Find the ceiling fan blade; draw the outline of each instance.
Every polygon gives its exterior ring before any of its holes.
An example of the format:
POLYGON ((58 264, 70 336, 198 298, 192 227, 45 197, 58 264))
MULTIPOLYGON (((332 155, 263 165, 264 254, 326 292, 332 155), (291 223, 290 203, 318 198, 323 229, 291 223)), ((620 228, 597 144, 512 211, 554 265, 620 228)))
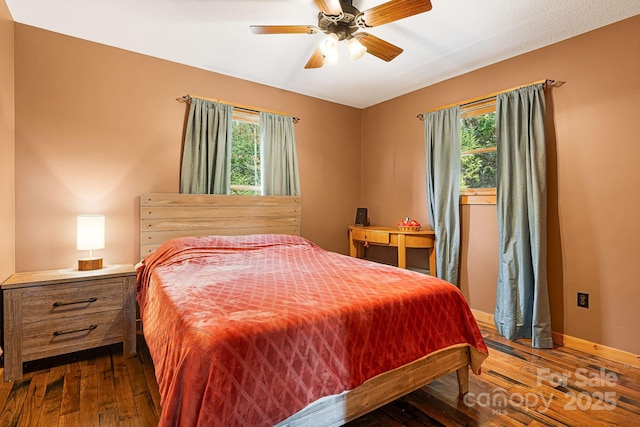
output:
POLYGON ((370 34, 366 33, 358 32, 358 39, 362 45, 367 48, 367 53, 371 54, 385 61, 389 62, 403 52, 403 49, 370 34))
POLYGON ((325 15, 336 16, 340 15, 343 11, 339 0, 314 0, 317 6, 325 15))
POLYGON ((316 33, 320 31, 317 27, 309 25, 285 26, 287 25, 251 25, 250 30, 255 34, 312 34, 316 33))
POLYGON ((320 68, 324 65, 324 57, 320 49, 321 48, 317 48, 312 55, 305 66, 305 69, 320 68))
POLYGON ((373 27, 385 24, 431 10, 432 6, 430 0, 393 0, 362 12, 362 17, 361 19, 365 27, 373 27))

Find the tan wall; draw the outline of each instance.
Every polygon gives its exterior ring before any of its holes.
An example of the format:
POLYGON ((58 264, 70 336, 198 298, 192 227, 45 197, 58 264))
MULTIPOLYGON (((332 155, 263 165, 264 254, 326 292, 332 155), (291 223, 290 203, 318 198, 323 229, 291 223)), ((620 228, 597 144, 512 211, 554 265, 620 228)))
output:
POLYGON ((15 147, 14 82, 14 23, 4 0, 0 0, 0 283, 15 272, 15 178, 14 159, 15 147))
MULTIPOLYGON (((640 15, 621 22, 414 92, 367 109, 363 113, 362 205, 370 208, 372 219, 379 224, 392 223, 406 215, 414 216, 422 222, 427 222, 424 174, 423 126, 415 116, 434 108, 546 78, 566 82, 562 86, 551 90, 548 95, 549 239, 549 274, 553 329, 580 338, 635 353, 640 353, 640 290, 637 265, 640 254, 640 200, 635 191, 640 186, 637 106, 640 96, 640 15), (576 307, 576 292, 589 292, 590 309, 576 307)), ((478 206, 463 209, 463 246, 461 284, 473 308, 493 313, 497 272, 497 227, 494 209, 478 206)))
POLYGON ((101 251, 106 263, 138 261, 138 194, 145 192, 178 192, 181 143, 186 106, 175 99, 188 93, 288 113, 302 118, 296 127, 303 205, 303 235, 331 250, 347 253, 346 227, 353 221, 360 193, 360 110, 153 58, 18 24, 15 33, 16 69, 16 271, 73 267, 80 254, 75 248, 75 217, 81 213, 105 213, 107 223, 106 249, 101 251), (325 123, 331 123, 341 132, 327 133, 325 123))

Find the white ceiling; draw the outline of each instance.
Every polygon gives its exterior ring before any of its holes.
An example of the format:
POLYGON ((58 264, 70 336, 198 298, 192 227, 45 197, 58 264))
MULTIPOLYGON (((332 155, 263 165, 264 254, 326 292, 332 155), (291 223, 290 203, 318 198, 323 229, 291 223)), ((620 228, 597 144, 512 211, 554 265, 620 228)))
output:
MULTIPOLYGON (((632 16, 640 14, 640 0, 432 0, 432 11, 366 30, 372 34, 404 49, 402 54, 388 63, 369 54, 357 61, 348 60, 345 46, 341 46, 342 56, 339 65, 327 65, 318 69, 303 69, 324 34, 254 35, 249 30, 249 25, 317 25, 318 10, 313 0, 5 0, 16 22, 176 62, 358 108, 364 108, 438 82, 632 16)), ((362 11, 381 4, 386 0, 353 0, 353 5, 362 11)))

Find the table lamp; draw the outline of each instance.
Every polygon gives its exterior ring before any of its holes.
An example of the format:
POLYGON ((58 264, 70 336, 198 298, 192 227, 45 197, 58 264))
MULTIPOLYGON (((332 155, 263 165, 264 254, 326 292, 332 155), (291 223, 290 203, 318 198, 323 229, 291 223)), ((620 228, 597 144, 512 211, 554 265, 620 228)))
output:
POLYGON ((105 215, 77 215, 77 250, 89 250, 89 258, 80 258, 78 261, 78 270, 83 271, 101 269, 103 265, 102 257, 93 257, 92 250, 104 249, 105 245, 105 215))

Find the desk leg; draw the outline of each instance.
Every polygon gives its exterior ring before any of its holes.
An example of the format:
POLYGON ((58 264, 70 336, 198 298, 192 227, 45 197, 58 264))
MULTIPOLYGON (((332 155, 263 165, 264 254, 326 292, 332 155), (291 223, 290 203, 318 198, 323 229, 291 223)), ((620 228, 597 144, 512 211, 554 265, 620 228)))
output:
POLYGON ((353 240, 351 231, 349 231, 349 254, 351 257, 362 258, 364 257, 364 244, 361 242, 357 242, 353 240))
POLYGON ((429 248, 429 274, 433 276, 437 276, 436 265, 436 253, 435 242, 433 247, 429 248))
POLYGON ((406 268, 406 235, 399 232, 398 237, 398 267, 402 268, 406 268))
POLYGON ((349 242, 349 255, 352 257, 357 257, 357 248, 355 243, 350 237, 349 242))

